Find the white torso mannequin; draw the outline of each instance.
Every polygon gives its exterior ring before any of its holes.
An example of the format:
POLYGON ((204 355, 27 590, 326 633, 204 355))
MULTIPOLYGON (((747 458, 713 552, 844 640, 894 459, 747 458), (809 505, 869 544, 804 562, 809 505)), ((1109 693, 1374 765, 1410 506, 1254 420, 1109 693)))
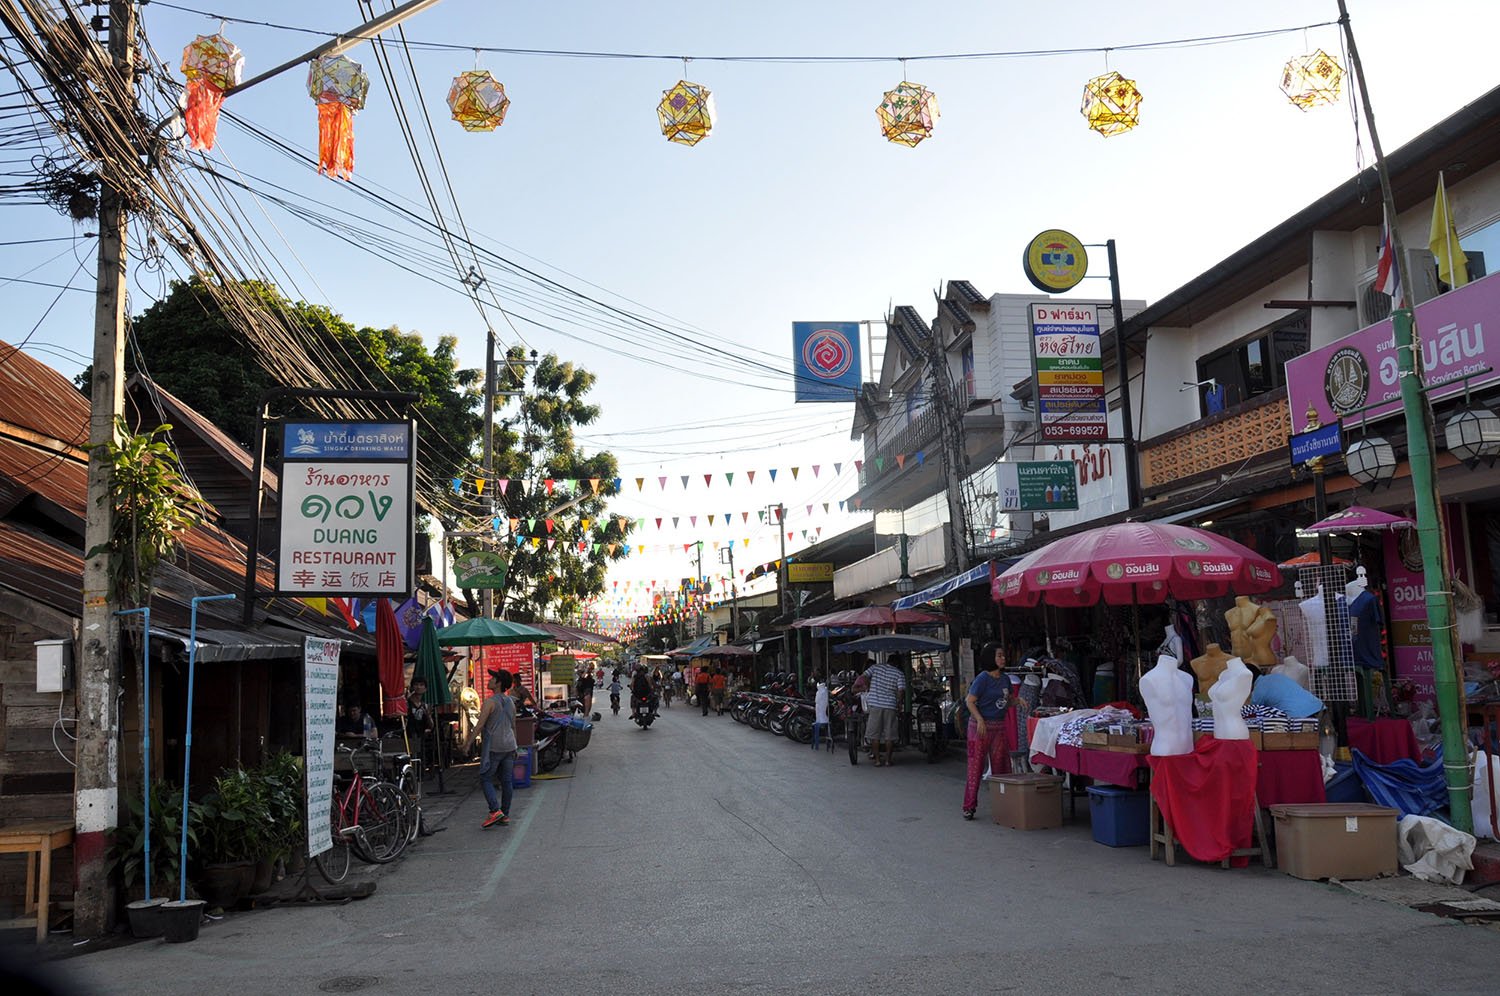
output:
POLYGON ((1367 570, 1362 566, 1357 568, 1356 577, 1345 586, 1345 597, 1351 605, 1358 596, 1367 590, 1368 586, 1367 570))
POLYGON ((1326 625, 1326 615, 1321 585, 1313 596, 1300 602, 1299 608, 1306 626, 1311 658, 1310 666, 1316 668, 1328 666, 1329 661, 1326 625))
POLYGON ((1230 660, 1218 679, 1209 690, 1214 720, 1214 737, 1220 740, 1249 740, 1248 726, 1241 715, 1241 708, 1249 697, 1253 677, 1241 658, 1235 657, 1230 660))
POLYGON ((1169 621, 1164 628, 1164 637, 1159 649, 1162 654, 1170 654, 1179 664, 1183 661, 1183 640, 1169 621))
POLYGON ((1162 653, 1154 667, 1140 678, 1138 687, 1154 729, 1150 752, 1153 756, 1165 756, 1191 754, 1193 749, 1192 717, 1193 679, 1191 675, 1181 670, 1176 659, 1170 655, 1162 653))
POLYGON ((1280 674, 1291 678, 1305 689, 1309 689, 1309 668, 1303 664, 1294 656, 1288 655, 1281 664, 1272 669, 1271 673, 1280 674))

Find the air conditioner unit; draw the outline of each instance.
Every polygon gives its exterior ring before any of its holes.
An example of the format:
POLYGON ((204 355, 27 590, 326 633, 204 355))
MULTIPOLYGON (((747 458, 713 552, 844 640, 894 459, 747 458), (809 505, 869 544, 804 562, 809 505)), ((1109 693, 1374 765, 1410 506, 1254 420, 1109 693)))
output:
MULTIPOLYGON (((1429 251, 1423 250, 1407 250, 1408 276, 1414 286, 1406 289, 1409 302, 1414 306, 1437 296, 1439 289, 1435 260, 1429 251)), ((1392 309, 1390 297, 1375 289, 1376 279, 1372 278, 1358 285, 1357 300, 1360 327, 1364 328, 1382 321, 1389 316, 1392 309)))

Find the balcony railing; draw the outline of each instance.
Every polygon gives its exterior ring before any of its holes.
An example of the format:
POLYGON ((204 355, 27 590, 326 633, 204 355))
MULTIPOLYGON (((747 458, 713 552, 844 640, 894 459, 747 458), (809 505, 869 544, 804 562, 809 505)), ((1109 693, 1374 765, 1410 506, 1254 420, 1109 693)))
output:
POLYGON ((1285 389, 1279 389, 1225 412, 1198 421, 1166 435, 1142 443, 1140 450, 1142 487, 1147 491, 1161 490, 1175 483, 1227 467, 1234 467, 1254 458, 1288 446, 1291 427, 1285 389))

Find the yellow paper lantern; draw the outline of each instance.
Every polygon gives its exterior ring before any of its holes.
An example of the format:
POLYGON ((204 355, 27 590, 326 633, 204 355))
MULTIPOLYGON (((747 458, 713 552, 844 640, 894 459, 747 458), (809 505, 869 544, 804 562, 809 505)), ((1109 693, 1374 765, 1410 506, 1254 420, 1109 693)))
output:
POLYGON ((1316 106, 1336 103, 1340 99, 1345 71, 1336 59, 1320 49, 1311 53, 1292 58, 1285 65, 1280 87, 1293 104, 1305 111, 1316 106))
POLYGON ((690 146, 696 144, 711 133, 716 117, 716 109, 711 92, 701 84, 680 80, 675 86, 663 92, 662 99, 657 108, 662 133, 669 141, 690 146))
POLYGON ((1143 98, 1134 81, 1124 78, 1119 72, 1111 72, 1089 80, 1085 87, 1081 107, 1081 111, 1091 129, 1107 137, 1131 130, 1138 124, 1140 106, 1143 98))
POLYGON ((484 132, 492 131, 502 125, 510 102, 503 85, 487 70, 472 70, 463 72, 453 80, 447 99, 453 120, 469 131, 484 132))
POLYGON ((940 113, 936 95, 924 86, 903 80, 896 88, 885 93, 876 113, 884 137, 891 142, 913 147, 930 136, 940 113))

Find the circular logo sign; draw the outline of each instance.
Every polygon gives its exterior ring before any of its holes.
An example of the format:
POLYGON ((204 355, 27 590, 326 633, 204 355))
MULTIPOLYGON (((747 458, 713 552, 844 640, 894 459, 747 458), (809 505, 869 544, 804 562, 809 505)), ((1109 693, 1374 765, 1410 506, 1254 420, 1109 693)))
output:
POLYGON ((1051 572, 1047 570, 1042 570, 1036 576, 1036 584, 1040 586, 1045 586, 1051 581, 1051 572))
POLYGON ((1205 542, 1192 537, 1187 537, 1175 537, 1173 540, 1174 544, 1185 550, 1199 552, 1209 551, 1212 548, 1205 542))
POLYGON ((1201 575, 1202 571, 1202 567, 1199 561, 1189 559, 1186 565, 1188 573, 1195 577, 1201 575))
POLYGON ((1124 575, 1124 569, 1123 565, 1117 562, 1112 562, 1106 566, 1106 575, 1113 580, 1120 580, 1124 575))
POLYGON ((803 343, 802 358, 805 367, 816 377, 827 380, 837 380, 849 371, 855 352, 847 336, 837 329, 817 329, 803 343))
POLYGON ((1334 412, 1340 416, 1364 406, 1370 383, 1370 373, 1364 354, 1351 346, 1335 351, 1330 358, 1325 370, 1324 388, 1326 396, 1334 412))
POLYGON ((1081 242, 1070 233, 1060 230, 1049 230, 1041 233, 1032 240, 1023 254, 1023 269, 1029 281, 1044 293, 1061 293, 1077 285, 1086 276, 1088 263, 1087 254, 1081 242))

